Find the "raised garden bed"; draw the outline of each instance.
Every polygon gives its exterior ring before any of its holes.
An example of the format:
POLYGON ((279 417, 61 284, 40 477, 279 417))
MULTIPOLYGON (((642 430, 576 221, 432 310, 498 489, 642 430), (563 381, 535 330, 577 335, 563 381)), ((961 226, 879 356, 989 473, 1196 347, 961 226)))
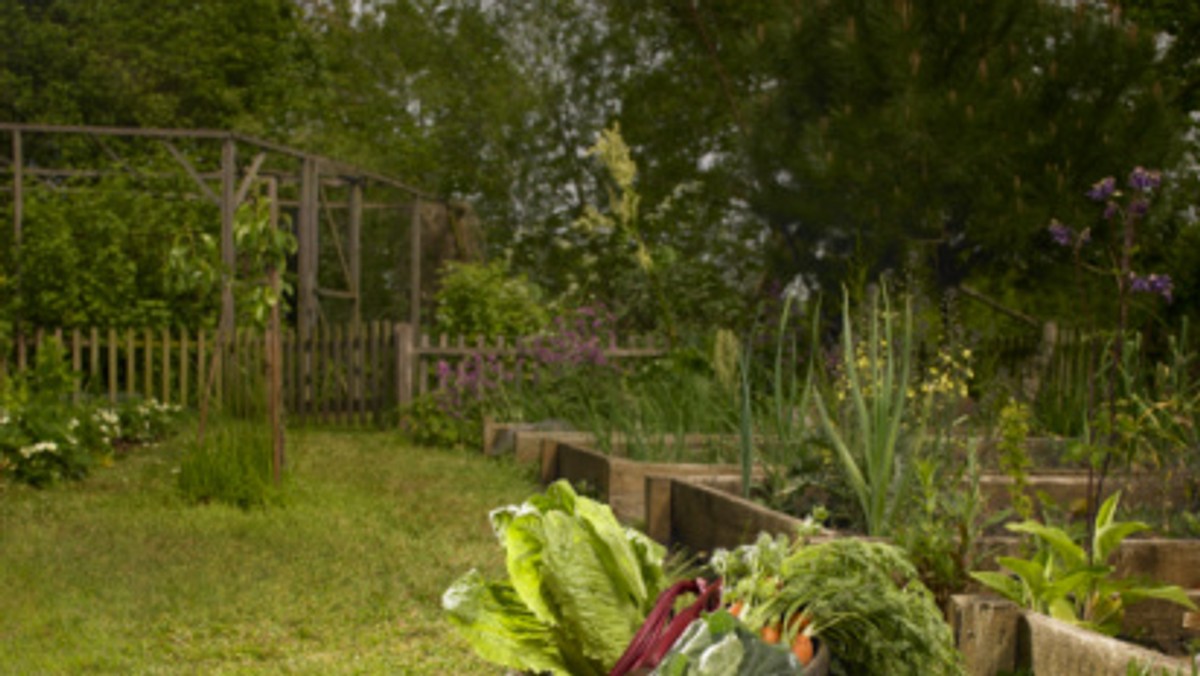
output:
MULTIPOLYGON (((975 676, 989 676, 1024 669, 1036 674, 1076 674, 1124 676, 1131 665, 1152 670, 1144 673, 1192 674, 1190 658, 1170 655, 1146 647, 1103 635, 1036 613, 1025 611, 1009 601, 990 596, 963 595, 952 598, 950 618, 958 646, 964 657, 968 672, 975 676)), ((1166 604, 1148 602, 1130 608, 1126 615, 1123 632, 1150 643, 1178 645, 1189 631, 1182 627, 1183 608, 1166 604)), ((1194 600, 1200 601, 1200 590, 1191 594, 1194 600)))
MULTIPOLYGON (((740 487, 740 479, 735 476, 684 479, 676 477, 651 477, 646 483, 647 533, 661 542, 685 547, 696 552, 708 552, 718 547, 729 548, 752 542, 758 533, 791 534, 803 523, 801 519, 745 499, 736 494, 740 487)), ((1187 589, 1200 589, 1200 539, 1131 538, 1123 542, 1114 559, 1118 576, 1141 575, 1162 583, 1175 584, 1187 589)), ((1013 551, 1017 541, 1010 537, 986 538, 987 543, 1000 550, 1013 551)), ((848 535, 827 531, 830 537, 848 535)))
POLYGON ((544 484, 563 478, 578 486, 582 486, 595 497, 608 503, 619 519, 628 522, 640 522, 647 516, 646 487, 648 477, 704 478, 740 477, 740 467, 736 465, 668 462, 645 462, 607 455, 579 444, 550 438, 541 442, 541 477, 544 484))

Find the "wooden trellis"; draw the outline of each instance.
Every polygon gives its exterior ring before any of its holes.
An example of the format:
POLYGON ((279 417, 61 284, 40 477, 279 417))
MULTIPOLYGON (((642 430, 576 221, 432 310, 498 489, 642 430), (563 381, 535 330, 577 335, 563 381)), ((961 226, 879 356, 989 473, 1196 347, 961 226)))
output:
MULTIPOLYGON (((256 183, 270 180, 295 187, 296 198, 280 197, 278 206, 296 209, 295 231, 300 245, 297 260, 297 332, 306 337, 319 321, 322 298, 346 300, 352 305, 351 318, 361 320, 362 274, 362 216, 365 209, 387 209, 396 212, 398 225, 409 230, 411 253, 409 264, 409 321, 419 326, 421 298, 421 257, 422 203, 445 203, 398 180, 333 159, 234 132, 215 130, 154 129, 34 124, 0 123, 0 131, 10 134, 12 152, 0 169, 11 176, 13 243, 18 250, 15 284, 20 284, 19 253, 24 227, 24 200, 30 179, 48 182, 103 175, 106 171, 90 167, 51 167, 30 160, 26 145, 33 136, 80 136, 95 140, 110 158, 122 165, 122 158, 103 142, 106 138, 149 139, 161 145, 196 186, 199 198, 213 202, 219 209, 221 225, 221 256, 226 267, 233 270, 236 254, 233 238, 233 224, 237 207, 247 200, 256 183), (342 283, 338 289, 318 285, 322 223, 326 240, 336 250, 342 283), (196 152, 187 153, 180 143, 220 144, 219 163, 216 167, 199 165, 196 152), (401 194, 400 201, 365 202, 364 191, 379 186, 401 194), (332 189, 341 189, 348 195, 344 201, 334 201, 326 194, 332 189), (346 214, 340 223, 334 212, 346 214)), ((234 327, 233 292, 227 288, 222 297, 221 326, 229 331, 234 327)))

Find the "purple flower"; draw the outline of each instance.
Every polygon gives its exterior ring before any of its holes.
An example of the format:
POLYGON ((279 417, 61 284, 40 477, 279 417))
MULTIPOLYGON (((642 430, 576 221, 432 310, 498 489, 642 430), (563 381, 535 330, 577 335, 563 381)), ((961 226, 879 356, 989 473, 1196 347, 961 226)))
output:
POLYGON ((1147 201, 1143 199, 1135 199, 1130 202, 1128 209, 1130 214, 1136 217, 1144 217, 1148 211, 1149 205, 1147 201))
POLYGON ((1172 302, 1173 283, 1169 275, 1165 274, 1160 275, 1154 274, 1150 274, 1149 280, 1151 291, 1160 295, 1168 302, 1172 302))
POLYGON ((1132 292, 1151 293, 1157 294, 1161 296, 1169 303, 1173 301, 1173 282, 1169 275, 1165 274, 1151 274, 1144 277, 1131 273, 1130 276, 1130 289, 1132 292))
POLYGON ((1137 191, 1145 193, 1157 188, 1161 183, 1161 172, 1156 170, 1148 170, 1138 165, 1130 174, 1129 179, 1129 186, 1137 191))
POLYGON ((1095 183, 1090 190, 1085 194, 1094 201, 1101 202, 1105 201, 1115 193, 1116 187, 1115 178, 1111 176, 1102 179, 1095 183))
POLYGON ((1071 246, 1075 237, 1075 232, 1069 227, 1062 224, 1054 219, 1048 229, 1053 241, 1061 246, 1071 246))
POLYGON ((1107 202, 1103 215, 1104 220, 1110 220, 1119 212, 1119 205, 1114 201, 1111 200, 1107 202))

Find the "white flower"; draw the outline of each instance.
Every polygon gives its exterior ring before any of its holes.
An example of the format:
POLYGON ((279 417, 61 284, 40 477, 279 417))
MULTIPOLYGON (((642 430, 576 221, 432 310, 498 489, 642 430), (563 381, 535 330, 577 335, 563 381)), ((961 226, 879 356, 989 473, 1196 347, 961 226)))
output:
POLYGON ((43 452, 56 453, 58 449, 57 443, 51 441, 36 442, 31 446, 20 448, 19 453, 23 458, 28 459, 43 452))
POLYGON ((71 418, 68 422, 67 426, 69 430, 74 430, 79 427, 80 421, 76 418, 71 418))

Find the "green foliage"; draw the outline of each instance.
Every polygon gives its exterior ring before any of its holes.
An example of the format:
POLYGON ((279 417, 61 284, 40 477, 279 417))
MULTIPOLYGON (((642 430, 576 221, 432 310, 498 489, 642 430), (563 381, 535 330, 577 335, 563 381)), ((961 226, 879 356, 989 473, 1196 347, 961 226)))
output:
POLYGON ((279 496, 272 478, 272 450, 270 430, 261 424, 230 421, 222 421, 207 434, 203 442, 193 441, 189 444, 180 463, 177 487, 189 502, 204 504, 216 502, 236 506, 244 509, 266 505, 277 500, 279 496))
POLYGON ((997 562, 1016 576, 984 571, 972 573, 972 577, 993 590, 1026 608, 1110 635, 1115 635, 1120 629, 1126 607, 1145 599, 1162 599, 1196 610, 1195 606, 1182 589, 1173 585, 1157 585, 1130 579, 1116 579, 1112 577, 1115 568, 1107 563, 1125 538, 1134 533, 1147 530, 1149 526, 1140 522, 1116 522, 1115 515, 1121 494, 1117 493, 1109 497, 1098 509, 1093 530, 1090 554, 1077 544, 1061 529, 1032 521, 1006 525, 1009 530, 1031 536, 1038 545, 1038 553, 1031 559, 998 556, 997 562))
POLYGON ((43 487, 63 479, 80 479, 85 477, 97 459, 96 455, 112 449, 105 447, 92 447, 83 442, 93 441, 93 435, 88 433, 89 423, 80 431, 81 418, 92 422, 87 412, 71 404, 75 374, 71 371, 61 343, 52 339, 43 343, 37 351, 32 369, 0 389, 0 474, 9 473, 16 479, 37 487, 43 487))
POLYGON ((416 397, 412 403, 400 409, 399 430, 414 443, 428 447, 456 448, 477 445, 481 442, 481 432, 477 419, 482 409, 478 401, 464 401, 456 408, 450 407, 440 394, 435 392, 416 397))
POLYGON ((971 570, 981 565, 988 553, 982 539, 985 532, 999 517, 985 514, 986 503, 980 487, 980 472, 973 444, 967 450, 967 460, 963 464, 938 453, 927 453, 915 459, 912 469, 915 486, 904 512, 905 518, 897 523, 894 536, 897 544, 904 550, 916 568, 922 581, 934 595, 939 607, 946 607, 951 595, 964 591, 969 583, 971 570))
POLYGON ((1000 436, 997 446, 1000 456, 1000 468, 1007 474, 1011 481, 1008 490, 1012 508, 1016 515, 1024 520, 1032 519, 1034 508, 1033 503, 1027 492, 1028 486, 1028 471, 1031 464, 1026 446, 1030 430, 1031 412, 1027 406, 1015 400, 1011 400, 1001 409, 999 422, 1000 436))
POLYGON ((822 395, 813 398, 824 432, 834 449, 841 468, 858 501, 866 521, 868 534, 881 535, 887 532, 891 511, 896 505, 898 462, 902 461, 910 443, 902 435, 914 350, 911 301, 906 300, 899 334, 894 327, 895 320, 886 289, 882 293, 882 308, 873 298, 868 311, 868 336, 856 341, 853 335, 848 293, 844 295, 842 318, 842 366, 847 388, 844 394, 847 401, 826 401, 822 395), (842 408, 849 408, 845 418, 841 415, 842 408))
POLYGON ((298 131, 288 125, 297 123, 292 107, 305 103, 305 93, 321 66, 310 34, 303 23, 304 10, 287 0, 217 0, 201 3, 164 3, 151 0, 127 0, 97 4, 81 0, 53 0, 35 3, 6 3, 0 10, 0 31, 14 37, 0 60, 0 116, 9 121, 74 123, 152 127, 238 128, 244 131, 275 136, 298 131))
MULTIPOLYGON (((59 327, 202 325, 204 317, 213 310, 215 299, 212 295, 178 293, 170 286, 164 261, 168 261, 170 244, 178 232, 201 231, 215 214, 210 205, 164 198, 158 191, 180 190, 179 182, 140 179, 132 175, 117 173, 92 184, 74 183, 69 191, 56 191, 32 185, 26 196, 26 220, 21 250, 21 276, 18 299, 22 319, 35 325, 59 327)), ((160 170, 162 165, 153 161, 147 163, 146 171, 160 170)))
POLYGON ((498 336, 520 337, 533 335, 545 328, 549 321, 549 314, 543 301, 541 291, 524 276, 512 274, 504 262, 499 260, 488 263, 473 263, 451 262, 446 264, 440 275, 440 285, 436 293, 436 330, 451 335, 494 337, 498 336))
POLYGON ((1056 215, 1065 222, 1091 222, 1091 212, 1078 187, 1096 180, 1091 171, 1114 171, 1125 163, 1163 164, 1173 152, 1182 115, 1168 104, 1170 85, 1159 66, 1153 37, 1149 31, 1134 32, 1098 11, 1023 0, 983 0, 966 11, 959 4, 925 0, 903 2, 871 1, 850 3, 751 4, 760 14, 722 23, 724 35, 741 30, 742 87, 749 112, 749 162, 758 187, 753 204, 787 244, 791 269, 816 274, 825 288, 912 266, 926 273, 925 282, 944 290, 964 280, 1016 274, 1004 284, 1021 295, 1025 306, 1069 308, 1069 296, 1055 289, 1069 280, 1069 270, 1049 264, 1045 236, 1037 227, 1056 215))

